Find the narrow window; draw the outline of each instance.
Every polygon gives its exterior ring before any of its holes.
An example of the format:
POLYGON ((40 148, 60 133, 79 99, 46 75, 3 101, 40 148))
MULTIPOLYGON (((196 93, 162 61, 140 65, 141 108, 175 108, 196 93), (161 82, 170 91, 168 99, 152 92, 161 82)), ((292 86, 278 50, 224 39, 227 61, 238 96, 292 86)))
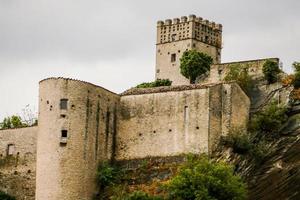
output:
POLYGON ((63 110, 67 110, 68 104, 68 99, 61 99, 60 102, 60 109, 63 110))
POLYGON ((66 130, 62 130, 61 133, 61 138, 67 138, 68 135, 68 131, 66 130))
POLYGON ((13 144, 8 144, 7 149, 7 155, 9 156, 14 154, 15 150, 15 145, 13 144))
POLYGON ((176 54, 171 54, 171 62, 175 62, 176 60, 176 54))
POLYGON ((186 124, 188 120, 188 106, 185 106, 184 109, 184 123, 186 124))

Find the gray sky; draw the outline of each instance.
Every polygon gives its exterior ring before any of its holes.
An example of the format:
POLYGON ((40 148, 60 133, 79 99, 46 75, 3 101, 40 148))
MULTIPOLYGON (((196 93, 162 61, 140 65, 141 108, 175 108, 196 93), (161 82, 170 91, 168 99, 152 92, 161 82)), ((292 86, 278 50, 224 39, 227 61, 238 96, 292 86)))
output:
POLYGON ((14 114, 21 114, 21 110, 29 103, 33 110, 37 111, 38 81, 51 76, 59 76, 75 78, 91 82, 104 87, 115 92, 120 92, 141 82, 154 80, 155 55, 156 21, 192 14, 223 24, 223 41, 222 62, 234 61, 270 57, 279 57, 283 63, 285 71, 291 72, 291 63, 300 59, 300 0, 294 0, 176 0, 37 0, 0 0, 0 120, 6 116, 14 114))

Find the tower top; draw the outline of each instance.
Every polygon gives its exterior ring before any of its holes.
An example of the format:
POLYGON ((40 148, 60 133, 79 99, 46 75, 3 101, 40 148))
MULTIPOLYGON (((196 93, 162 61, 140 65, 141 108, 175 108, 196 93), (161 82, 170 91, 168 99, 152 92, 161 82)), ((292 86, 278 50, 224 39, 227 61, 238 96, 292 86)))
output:
POLYGON ((179 24, 183 23, 194 22, 204 25, 205 25, 215 30, 223 31, 222 30, 222 24, 218 24, 212 21, 206 20, 208 19, 204 19, 201 17, 197 17, 196 15, 192 14, 187 17, 188 16, 183 16, 180 18, 174 18, 172 21, 171 19, 167 19, 163 21, 161 20, 157 21, 157 25, 158 27, 165 26, 170 26, 179 24))

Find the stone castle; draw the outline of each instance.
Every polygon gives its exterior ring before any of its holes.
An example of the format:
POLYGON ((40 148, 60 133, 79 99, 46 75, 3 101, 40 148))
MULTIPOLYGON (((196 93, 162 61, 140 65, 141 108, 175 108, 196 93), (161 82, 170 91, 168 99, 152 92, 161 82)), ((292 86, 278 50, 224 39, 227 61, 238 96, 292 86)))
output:
MULTIPOLYGON (((188 153, 211 153, 222 135, 226 135, 231 127, 245 127, 247 123, 250 109, 250 99, 236 83, 226 83, 222 81, 228 70, 229 66, 237 63, 248 66, 250 75, 262 76, 262 67, 266 59, 228 63, 221 63, 222 34, 222 25, 194 16, 184 17, 157 22, 156 61, 156 79, 162 79, 169 78, 173 86, 143 89, 132 88, 120 94, 116 94, 101 87, 87 82, 65 78, 48 78, 39 82, 39 105, 38 126, 18 129, 0 130, 0 148, 1 160, 13 158, 11 163, 0 162, 0 189, 14 195, 19 199, 54 200, 87 200, 92 198, 96 191, 96 184, 95 179, 98 163, 105 161, 122 161, 152 157, 162 157, 175 156, 188 153), (179 60, 183 52, 194 48, 211 56, 214 61, 208 76, 197 84, 189 84, 188 80, 180 74, 179 65, 179 60)), ((271 58, 278 63, 278 58, 271 58)))

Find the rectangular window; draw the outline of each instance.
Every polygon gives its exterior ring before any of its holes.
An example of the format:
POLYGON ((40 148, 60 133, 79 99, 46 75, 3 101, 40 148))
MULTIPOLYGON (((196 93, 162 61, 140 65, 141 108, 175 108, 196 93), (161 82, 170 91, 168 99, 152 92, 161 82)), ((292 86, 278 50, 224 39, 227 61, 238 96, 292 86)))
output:
POLYGON ((66 130, 62 130, 61 133, 61 138, 67 138, 68 135, 68 131, 66 130))
POLYGON ((15 145, 13 144, 8 144, 7 149, 7 153, 8 157, 9 155, 13 155, 15 151, 15 145))
POLYGON ((68 106, 68 99, 61 99, 60 102, 60 109, 63 110, 67 110, 68 106))
POLYGON ((171 54, 171 62, 175 62, 176 60, 176 54, 171 54))

